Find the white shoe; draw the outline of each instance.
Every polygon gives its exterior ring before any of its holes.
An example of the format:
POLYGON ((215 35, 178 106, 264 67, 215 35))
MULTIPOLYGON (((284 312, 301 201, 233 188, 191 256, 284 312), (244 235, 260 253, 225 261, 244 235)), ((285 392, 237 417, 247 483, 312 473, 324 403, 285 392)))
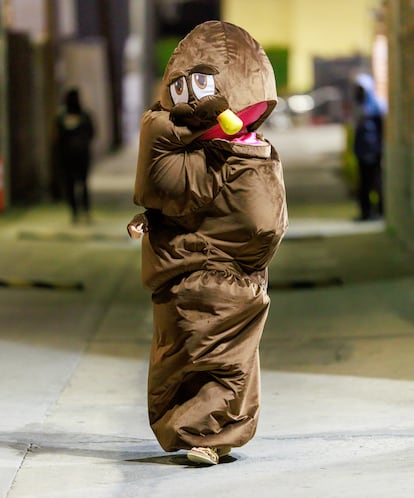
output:
POLYGON ((193 447, 187 454, 187 458, 192 462, 204 464, 209 465, 217 465, 219 462, 219 454, 215 449, 207 447, 193 447))

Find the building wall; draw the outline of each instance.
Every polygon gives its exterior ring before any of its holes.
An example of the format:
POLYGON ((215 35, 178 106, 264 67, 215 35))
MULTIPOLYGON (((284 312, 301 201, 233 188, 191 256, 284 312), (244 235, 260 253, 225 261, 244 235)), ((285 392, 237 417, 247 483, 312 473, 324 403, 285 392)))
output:
POLYGON ((10 5, 11 17, 10 21, 14 29, 20 31, 24 31, 30 34, 31 37, 36 38, 41 37, 47 29, 46 24, 44 0, 10 0, 10 5))
POLYGON ((378 5, 378 0, 349 0, 338 2, 330 0, 257 0, 222 0, 222 19, 242 26, 264 46, 281 45, 288 46, 290 50, 289 91, 305 91, 313 87, 313 57, 335 58, 358 54, 367 55, 371 53, 374 27, 373 18, 373 8, 378 5))
POLYGON ((409 246, 414 248, 414 98, 414 3, 410 0, 388 0, 389 76, 389 110, 386 139, 387 147, 387 155, 385 176, 386 182, 386 203, 387 223, 390 230, 409 246))
POLYGON ((112 105, 108 74, 109 72, 104 39, 99 38, 93 39, 67 41, 61 48, 61 60, 65 68, 65 89, 73 87, 79 88, 83 105, 91 112, 96 131, 95 139, 93 144, 95 157, 101 156, 109 152, 113 139, 112 117, 111 110, 112 105))
POLYGON ((77 0, 78 28, 78 34, 81 39, 93 37, 101 37, 105 40, 108 74, 110 81, 111 104, 112 106, 111 117, 113 125, 112 138, 113 136, 113 147, 119 147, 122 143, 122 111, 123 103, 122 82, 124 70, 124 52, 125 44, 129 31, 129 0, 77 0))

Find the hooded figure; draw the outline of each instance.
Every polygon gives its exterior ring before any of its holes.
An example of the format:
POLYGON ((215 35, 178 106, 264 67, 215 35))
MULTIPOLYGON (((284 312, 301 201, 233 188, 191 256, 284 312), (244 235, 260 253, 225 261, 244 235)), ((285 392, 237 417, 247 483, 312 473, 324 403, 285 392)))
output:
POLYGON ((376 95, 373 78, 369 74, 361 73, 356 77, 355 84, 356 120, 354 146, 354 152, 358 162, 360 183, 358 197, 360 209, 360 220, 368 220, 375 216, 374 209, 374 204, 372 201, 372 192, 376 194, 377 215, 382 215, 383 209, 381 169, 381 165, 383 144, 383 117, 385 113, 385 107, 376 95))
POLYGON ((198 26, 181 41, 167 65, 162 83, 161 100, 145 113, 142 120, 134 199, 135 203, 146 208, 146 212, 135 217, 127 227, 132 237, 144 234, 142 245, 142 276, 144 286, 152 291, 154 331, 148 379, 148 399, 150 424, 160 444, 165 451, 189 450, 188 459, 213 465, 233 447, 240 447, 249 441, 256 432, 260 400, 259 357, 258 347, 268 311, 267 268, 287 228, 287 211, 281 163, 275 149, 255 131, 271 112, 277 100, 273 69, 264 51, 246 31, 230 23, 210 21, 198 26))
POLYGON ((82 108, 79 91, 78 89, 74 88, 67 91, 64 98, 64 105, 57 119, 57 150, 59 158, 59 163, 62 171, 67 199, 71 209, 73 222, 77 222, 81 209, 89 220, 90 201, 88 185, 88 179, 91 161, 91 146, 94 135, 94 128, 90 114, 82 108))

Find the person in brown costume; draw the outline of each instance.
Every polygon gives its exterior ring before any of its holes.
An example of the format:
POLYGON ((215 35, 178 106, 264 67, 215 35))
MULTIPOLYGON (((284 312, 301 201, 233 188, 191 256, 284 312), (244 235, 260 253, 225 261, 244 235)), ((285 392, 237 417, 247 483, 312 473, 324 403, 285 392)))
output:
POLYGON ((199 25, 182 40, 171 57, 164 73, 160 101, 143 115, 135 186, 134 203, 146 209, 145 213, 136 215, 127 227, 132 238, 142 235, 142 277, 144 287, 152 291, 154 332, 149 367, 148 390, 149 422, 164 451, 189 450, 187 456, 192 462, 215 464, 233 448, 246 444, 255 435, 260 404, 259 343, 268 313, 267 268, 287 228, 287 209, 282 169, 278 154, 268 141, 255 132, 275 107, 277 98, 273 69, 263 49, 245 30, 227 22, 209 21, 199 25))

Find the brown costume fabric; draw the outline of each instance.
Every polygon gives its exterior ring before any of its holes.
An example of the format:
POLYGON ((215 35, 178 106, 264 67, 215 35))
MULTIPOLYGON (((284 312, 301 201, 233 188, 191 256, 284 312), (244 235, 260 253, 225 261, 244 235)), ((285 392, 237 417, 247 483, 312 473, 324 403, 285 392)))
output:
MULTIPOLYGON (((169 94, 169 85, 179 76, 189 77, 195 67, 213 66, 217 94, 227 100, 230 108, 236 113, 256 104, 265 103, 264 110, 253 122, 247 122, 239 137, 256 128, 272 110, 276 102, 276 90, 272 68, 263 50, 244 30, 228 23, 210 21, 195 28, 178 46, 165 71, 161 104, 146 112, 142 121, 134 201, 147 209, 149 232, 144 235, 142 247, 143 285, 153 292, 154 330, 148 384, 149 422, 161 446, 168 452, 195 446, 236 447, 245 444, 255 434, 260 403, 259 344, 268 311, 267 268, 287 228, 287 212, 282 171, 277 152, 261 136, 252 142, 234 141, 230 138, 202 140, 203 133, 214 125, 195 127, 178 125, 170 119, 175 107, 169 94)), ((190 94, 192 109, 200 108, 203 101, 190 94)))

